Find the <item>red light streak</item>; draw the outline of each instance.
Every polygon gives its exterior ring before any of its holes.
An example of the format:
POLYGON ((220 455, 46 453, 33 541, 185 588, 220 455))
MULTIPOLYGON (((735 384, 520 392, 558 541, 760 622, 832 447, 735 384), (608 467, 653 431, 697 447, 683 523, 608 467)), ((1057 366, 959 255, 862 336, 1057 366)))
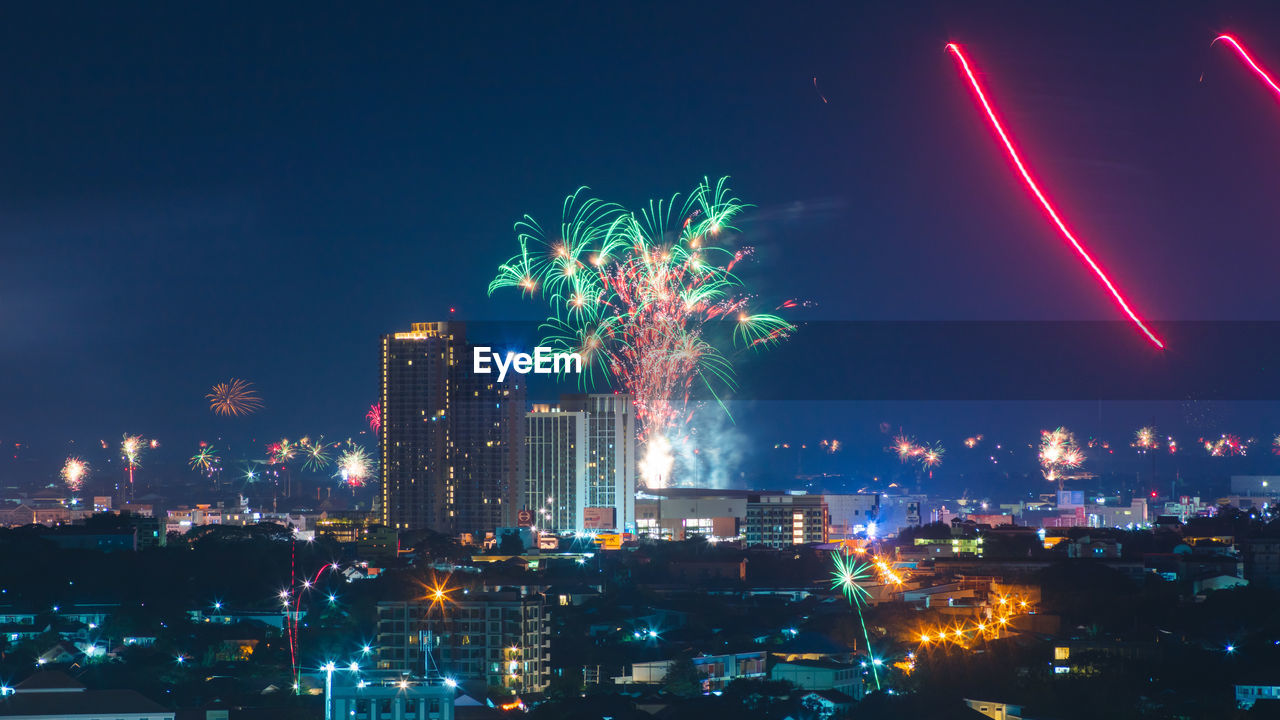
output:
POLYGON ((1214 39, 1212 44, 1218 41, 1222 41, 1232 46, 1241 58, 1271 89, 1278 96, 1280 96, 1280 87, 1273 80, 1252 58, 1249 54, 1242 46, 1237 39, 1230 35, 1223 34, 1214 39))
POLYGON ((973 91, 983 107, 988 118, 1025 183, 1036 197, 1054 224, 1110 292, 1117 303, 1130 319, 1157 348, 1163 349, 1164 345, 1131 308, 1104 271, 1095 261, 1071 232, 1030 174, 981 87, 960 47, 956 43, 947 44, 946 49, 956 57, 973 91))

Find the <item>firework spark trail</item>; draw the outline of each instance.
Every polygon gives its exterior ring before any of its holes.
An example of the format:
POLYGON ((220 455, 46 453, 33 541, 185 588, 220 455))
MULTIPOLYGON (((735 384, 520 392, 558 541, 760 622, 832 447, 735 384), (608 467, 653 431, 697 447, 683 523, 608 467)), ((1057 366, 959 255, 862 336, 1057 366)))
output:
POLYGON ((365 416, 371 431, 376 435, 380 434, 382 415, 380 402, 370 406, 369 410, 365 416))
POLYGON ((1245 63, 1251 68, 1253 72, 1267 84, 1273 93, 1280 97, 1280 88, 1267 72, 1256 63, 1248 52, 1243 47, 1236 38, 1230 35, 1224 34, 1214 39, 1211 45, 1219 41, 1222 41, 1231 46, 1245 63))
POLYGON ((1023 180, 1036 197, 1051 220, 1110 292, 1116 302, 1139 330, 1159 349, 1165 348, 1163 342, 1148 328, 1144 322, 1131 308, 1105 272, 1096 262, 1068 228, 1029 172, 985 94, 960 47, 953 42, 945 48, 955 56, 975 95, 980 102, 990 123, 996 132, 1023 180))

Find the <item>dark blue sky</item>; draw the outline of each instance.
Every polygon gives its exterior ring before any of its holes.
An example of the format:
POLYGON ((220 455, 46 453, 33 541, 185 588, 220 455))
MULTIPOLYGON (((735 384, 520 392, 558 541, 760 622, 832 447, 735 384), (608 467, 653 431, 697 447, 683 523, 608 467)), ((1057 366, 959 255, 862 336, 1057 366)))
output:
MULTIPOLYGON (((582 183, 626 205, 689 188, 704 175, 732 174, 738 195, 760 207, 742 225, 759 256, 746 277, 766 299, 800 297, 816 302, 799 320, 1115 320, 1117 311, 1018 186, 942 46, 962 42, 1044 186, 1141 312, 1158 320, 1276 319, 1276 182, 1280 175, 1280 105, 1212 37, 1232 30, 1268 65, 1280 70, 1280 8, 1268 3, 836 3, 795 6, 779 3, 174 4, 156 3, 15 4, 0 16, 0 441, 46 445, 139 432, 185 444, 216 433, 344 436, 357 431, 375 394, 377 337, 414 321, 443 318, 451 306, 465 319, 533 319, 539 308, 512 296, 488 299, 484 289, 494 269, 515 247, 511 224, 526 212, 554 223, 563 196, 582 183), (210 417, 202 394, 231 375, 256 381, 268 407, 249 421, 210 417)), ((844 422, 846 410, 801 412, 796 423, 844 422)))

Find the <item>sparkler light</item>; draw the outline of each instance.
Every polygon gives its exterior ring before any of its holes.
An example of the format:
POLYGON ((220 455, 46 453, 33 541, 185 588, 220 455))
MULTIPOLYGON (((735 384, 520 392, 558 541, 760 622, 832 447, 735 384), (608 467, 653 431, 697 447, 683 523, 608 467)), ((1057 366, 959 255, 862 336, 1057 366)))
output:
POLYGON ((1211 45, 1221 41, 1233 48, 1238 55, 1251 69, 1270 89, 1280 99, 1280 88, 1277 84, 1264 69, 1255 62, 1251 56, 1243 47, 1236 38, 1230 35, 1224 34, 1215 38, 1211 45))
POLYGON ((263 406, 262 400, 253 389, 252 383, 232 377, 228 382, 215 384, 206 396, 211 404, 211 410, 217 414, 227 416, 237 416, 251 414, 263 406))
POLYGON ((69 457, 66 460, 60 474, 68 488, 73 491, 78 491, 82 488, 84 480, 88 476, 89 465, 77 457, 69 457))
POLYGON ((747 206, 731 195, 724 177, 713 186, 706 180, 685 198, 654 201, 637 213, 587 196, 583 187, 565 199, 559 232, 550 236, 528 215, 515 226, 521 252, 502 265, 488 292, 514 287, 524 294, 543 294, 552 311, 542 328, 548 334, 542 343, 556 351, 575 352, 584 358, 579 383, 589 386, 615 379, 631 395, 636 408, 640 441, 646 445, 642 472, 647 486, 662 487, 667 481, 673 459, 670 446, 681 439, 677 427, 688 421, 688 399, 695 388, 716 392, 734 387, 732 362, 704 330, 714 321, 732 321, 732 344, 749 348, 761 348, 785 339, 795 327, 773 314, 751 314, 733 267, 750 254, 749 249, 730 249, 722 242, 747 206))
POLYGON ((960 47, 954 43, 949 43, 945 49, 954 55, 972 90, 982 106, 988 119, 1024 182, 1035 196, 1051 221, 1108 290, 1116 302, 1137 328, 1159 349, 1165 348, 1163 342, 1149 329, 1141 318, 1135 313, 1104 271, 1072 233, 1029 172, 977 79, 960 47))

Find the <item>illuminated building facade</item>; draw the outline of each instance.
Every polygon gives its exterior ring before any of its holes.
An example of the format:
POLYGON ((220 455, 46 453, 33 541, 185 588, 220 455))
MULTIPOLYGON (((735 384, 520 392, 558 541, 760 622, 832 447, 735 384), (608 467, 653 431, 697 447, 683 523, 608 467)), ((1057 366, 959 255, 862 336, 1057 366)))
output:
POLYGON ((533 513, 533 521, 539 529, 554 532, 584 530, 584 509, 586 505, 587 443, 586 437, 588 417, 586 412, 565 412, 535 405, 534 411, 527 414, 525 431, 526 471, 522 509, 527 509, 533 513))
POLYGON ((637 452, 636 441, 637 430, 632 399, 629 394, 566 394, 561 396, 561 410, 567 412, 586 412, 586 479, 583 498, 584 529, 614 529, 631 532, 635 530, 635 504, 637 452))
POLYGON ((460 682, 475 681, 517 692, 541 692, 550 682, 550 646, 551 628, 544 596, 512 589, 456 596, 442 608, 428 602, 378 602, 377 666, 380 671, 418 672, 424 667, 423 644, 430 644, 432 659, 443 674, 460 682))
POLYGON ((473 373, 472 348, 466 341, 465 324, 455 322, 413 323, 411 330, 382 336, 380 469, 382 484, 379 500, 382 523, 397 531, 427 529, 451 535, 469 533, 483 534, 513 523, 522 475, 525 390, 521 375, 513 374, 500 383, 494 374, 473 373))
POLYGON ((748 546, 757 545, 778 548, 804 544, 828 542, 828 509, 822 495, 810 495, 783 493, 770 495, 762 494, 748 496, 746 510, 746 542, 748 546))

